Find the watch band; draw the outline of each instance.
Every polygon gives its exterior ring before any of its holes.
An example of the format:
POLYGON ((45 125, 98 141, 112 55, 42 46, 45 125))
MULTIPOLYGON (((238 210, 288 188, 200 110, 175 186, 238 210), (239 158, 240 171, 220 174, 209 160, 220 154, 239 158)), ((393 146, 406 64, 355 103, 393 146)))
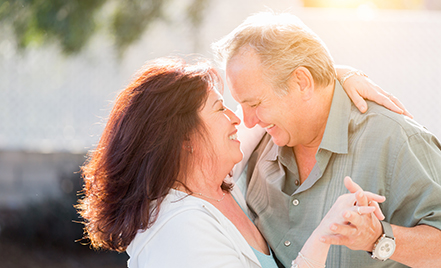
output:
POLYGON ((394 239, 394 237, 391 225, 390 224, 390 223, 382 221, 380 221, 381 225, 382 225, 383 233, 384 233, 386 237, 393 239, 394 239))

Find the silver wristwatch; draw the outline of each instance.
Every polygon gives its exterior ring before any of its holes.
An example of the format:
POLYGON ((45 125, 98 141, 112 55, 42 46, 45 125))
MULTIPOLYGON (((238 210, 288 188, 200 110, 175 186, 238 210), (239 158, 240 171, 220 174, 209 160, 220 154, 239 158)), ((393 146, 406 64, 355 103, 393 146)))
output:
POLYGON ((380 221, 381 225, 382 225, 383 233, 374 245, 373 250, 370 256, 374 259, 384 261, 390 258, 394 252, 396 247, 395 240, 391 226, 388 222, 380 221))

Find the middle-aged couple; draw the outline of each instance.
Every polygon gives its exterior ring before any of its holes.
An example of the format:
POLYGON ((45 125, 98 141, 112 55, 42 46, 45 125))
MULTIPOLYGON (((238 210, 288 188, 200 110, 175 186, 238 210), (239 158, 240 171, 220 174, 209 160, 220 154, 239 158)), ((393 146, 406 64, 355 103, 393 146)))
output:
POLYGON ((399 112, 406 112, 396 99, 390 96, 399 107, 395 106, 384 94, 359 72, 335 68, 333 61, 323 42, 293 15, 266 12, 254 15, 213 46, 217 55, 225 64, 227 81, 233 97, 242 106, 244 126, 251 128, 258 125, 266 131, 258 128, 236 133, 241 120, 223 104, 221 78, 211 66, 204 63, 189 64, 177 59, 160 59, 147 64, 136 79, 119 95, 99 143, 82 169, 85 182, 85 196, 78 206, 85 221, 85 231, 93 246, 127 252, 130 257, 128 267, 278 267, 311 267, 357 267, 441 267, 441 144, 437 138, 410 118, 369 101, 369 108, 354 89, 361 91, 363 96, 399 112), (233 184, 228 176, 234 165, 233 176, 239 183, 233 184))

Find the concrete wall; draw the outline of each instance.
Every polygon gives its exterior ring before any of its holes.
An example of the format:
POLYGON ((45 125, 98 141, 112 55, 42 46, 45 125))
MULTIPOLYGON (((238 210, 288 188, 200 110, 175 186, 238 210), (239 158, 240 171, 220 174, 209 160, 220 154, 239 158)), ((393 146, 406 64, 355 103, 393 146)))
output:
POLYGON ((7 208, 12 209, 19 208, 30 202, 37 202, 47 199, 59 197, 64 194, 70 194, 81 185, 80 176, 73 173, 79 171, 79 166, 83 163, 85 159, 83 154, 64 153, 55 153, 45 154, 32 152, 12 151, 0 151, 0 208, 7 208))

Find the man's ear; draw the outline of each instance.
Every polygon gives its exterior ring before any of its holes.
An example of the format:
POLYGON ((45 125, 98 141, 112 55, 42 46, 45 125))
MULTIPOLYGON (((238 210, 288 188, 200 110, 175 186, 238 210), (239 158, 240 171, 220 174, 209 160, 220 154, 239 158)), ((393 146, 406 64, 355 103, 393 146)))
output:
POLYGON ((307 99, 311 97, 314 90, 314 80, 311 73, 307 68, 301 66, 297 68, 296 68, 292 74, 292 81, 293 81, 298 85, 296 85, 303 96, 307 99))

